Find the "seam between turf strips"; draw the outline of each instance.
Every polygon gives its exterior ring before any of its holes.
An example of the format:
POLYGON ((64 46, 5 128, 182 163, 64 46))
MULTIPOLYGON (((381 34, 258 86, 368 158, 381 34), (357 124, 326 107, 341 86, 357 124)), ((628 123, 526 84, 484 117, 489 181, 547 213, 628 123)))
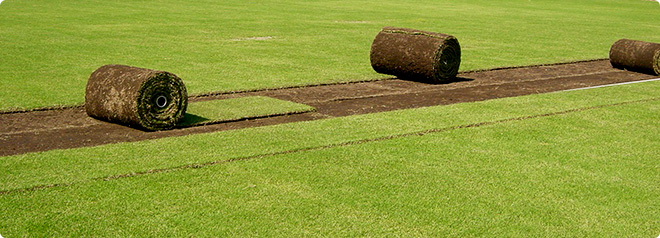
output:
POLYGON ((102 177, 97 177, 84 181, 68 183, 39 185, 26 188, 4 190, 0 191, 0 195, 4 195, 42 190, 50 188, 70 186, 79 183, 83 183, 91 181, 108 181, 145 175, 172 172, 188 169, 192 169, 203 168, 216 165, 238 161, 242 161, 263 158, 280 155, 342 147, 348 146, 408 137, 415 136, 422 136, 435 133, 439 133, 461 129, 474 128, 511 122, 540 118, 562 115, 578 112, 618 106, 656 101, 660 101, 660 97, 608 104, 589 107, 577 108, 556 112, 547 113, 489 121, 426 130, 392 135, 368 139, 364 139, 326 145, 276 152, 264 154, 240 157, 230 159, 200 163, 189 164, 180 166, 135 172, 102 177))
MULTIPOLYGON (((316 112, 316 108, 308 111, 276 113, 264 115, 243 117, 232 119, 212 121, 197 123, 189 125, 178 125, 174 127, 178 129, 194 127, 205 126, 224 123, 245 121, 250 120, 261 119, 282 116, 295 115, 300 114, 311 113, 316 112)), ((81 126, 67 126, 59 127, 44 129, 38 129, 15 132, 0 133, 0 135, 13 135, 25 133, 31 133, 47 131, 54 129, 82 128, 96 126, 94 125, 85 125, 81 126)))
POLYGON ((308 111, 291 112, 277 113, 257 116, 250 116, 237 118, 233 119, 221 120, 205 122, 197 123, 191 125, 187 125, 183 126, 179 125, 175 126, 175 128, 185 128, 203 126, 225 123, 251 120, 268 118, 273 117, 292 115, 302 114, 307 113, 316 112, 316 108, 308 111))

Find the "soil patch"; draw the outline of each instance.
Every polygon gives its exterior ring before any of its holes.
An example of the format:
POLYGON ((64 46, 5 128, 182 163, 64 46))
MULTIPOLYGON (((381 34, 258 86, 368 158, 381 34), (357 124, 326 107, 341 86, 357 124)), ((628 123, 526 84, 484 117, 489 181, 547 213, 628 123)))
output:
POLYGON ((32 152, 100 145, 121 142, 128 142, 200 133, 204 133, 294 122, 403 109, 476 101, 556 91, 609 84, 651 79, 656 76, 615 69, 612 68, 608 60, 590 61, 562 64, 500 69, 460 73, 457 81, 445 84, 431 84, 395 79, 388 79, 376 81, 291 88, 193 97, 190 101, 200 101, 251 96, 265 96, 309 105, 315 107, 316 111, 307 113, 250 119, 196 127, 184 128, 166 131, 147 132, 94 119, 87 116, 82 107, 15 113, 0 114, 0 124, 5 126, 0 129, 0 156, 14 155, 32 152))

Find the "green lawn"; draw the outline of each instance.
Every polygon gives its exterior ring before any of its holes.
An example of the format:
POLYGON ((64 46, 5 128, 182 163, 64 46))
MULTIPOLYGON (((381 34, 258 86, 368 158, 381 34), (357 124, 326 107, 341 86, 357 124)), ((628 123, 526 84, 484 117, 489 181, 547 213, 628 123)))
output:
POLYGON ((258 96, 234 98, 229 99, 192 102, 188 104, 186 115, 177 125, 182 127, 205 125, 215 123, 231 121, 243 119, 263 117, 290 114, 314 111, 313 107, 306 105, 277 99, 268 97, 258 96))
POLYGON ((252 236, 257 235, 288 236, 320 235, 339 236, 546 236, 611 236, 652 237, 659 226, 660 168, 657 161, 660 144, 660 114, 659 81, 631 85, 546 94, 355 116, 139 142, 2 157, 0 179, 4 192, 0 196, 0 230, 9 237, 17 235, 116 236, 136 235, 143 236, 252 236))
POLYGON ((452 34, 458 37, 463 49, 462 71, 503 66, 549 63, 607 57, 609 46, 621 37, 660 42, 660 8, 657 3, 638 0, 598 0, 566 1, 544 0, 487 0, 343 1, 245 1, 239 0, 182 2, 177 0, 135 1, 80 0, 75 2, 60 0, 5 0, 0 7, 0 107, 0 111, 59 105, 81 104, 84 99, 84 86, 91 72, 105 64, 123 64, 169 71, 183 78, 191 94, 221 91, 230 91, 371 79, 388 77, 374 73, 369 64, 369 51, 372 40, 383 26, 409 27, 452 34))
MULTIPOLYGON (((658 161, 660 150, 660 81, 396 111, 126 143, 0 157, 0 235, 4 237, 157 237, 168 236, 219 237, 384 236, 405 237, 654 237, 660 234, 660 168, 658 161)), ((536 0, 354 1, 180 1, 5 0, 0 6, 0 111, 82 103, 87 76, 102 64, 116 63, 169 71, 183 78, 191 94, 279 87, 382 78, 369 67, 368 51, 371 41, 381 27, 389 25, 450 33, 458 37, 463 47, 463 70, 547 63, 607 57, 609 46, 620 37, 660 42, 660 6, 654 2, 637 0, 567 1, 536 0)), ((189 112, 203 118, 237 117, 212 112, 208 108, 247 106, 256 113, 310 109, 305 106, 267 98, 246 98, 193 104, 189 112)))

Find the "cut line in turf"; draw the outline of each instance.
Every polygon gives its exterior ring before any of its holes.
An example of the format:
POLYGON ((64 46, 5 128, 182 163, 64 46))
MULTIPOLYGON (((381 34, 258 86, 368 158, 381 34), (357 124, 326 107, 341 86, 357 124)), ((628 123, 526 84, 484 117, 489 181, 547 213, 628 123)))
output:
MULTIPOLYGON (((572 109, 561 111, 510 118, 503 119, 492 121, 487 121, 426 130, 390 135, 386 136, 345 142, 325 145, 321 146, 304 148, 250 156, 236 158, 224 160, 214 161, 204 163, 186 164, 181 166, 158 169, 152 169, 145 171, 133 172, 125 174, 114 175, 110 176, 93 178, 93 180, 102 180, 106 181, 150 174, 170 172, 179 170, 195 168, 201 168, 225 163, 255 159, 285 154, 289 154, 307 151, 313 151, 341 147, 395 139, 416 136, 423 136, 431 134, 451 131, 455 130, 488 126, 518 121, 563 115, 591 110, 641 103, 659 101, 660 97, 652 98, 594 106, 572 109)), ((65 184, 53 184, 39 186, 23 189, 0 191, 0 194, 11 193, 17 191, 29 191, 44 188, 48 188, 62 186, 68 186, 65 184)))
POLYGON ((382 141, 415 136, 423 136, 438 133, 470 128, 475 128, 512 122, 556 116, 579 112, 626 105, 651 102, 660 101, 660 97, 649 98, 627 101, 616 102, 608 104, 574 108, 558 111, 537 114, 523 115, 516 117, 506 118, 490 121, 484 121, 423 130, 394 134, 371 138, 367 138, 327 144, 318 146, 304 147, 288 150, 239 157, 213 161, 185 164, 178 166, 159 168, 107 176, 94 177, 75 182, 44 184, 21 188, 0 190, 0 195, 28 192, 59 187, 66 187, 78 183, 82 183, 97 180, 107 181, 160 173, 165 173, 189 169, 197 169, 227 163, 257 159, 286 154, 290 154, 308 151, 314 151, 382 141))
POLYGON ((361 115, 287 124, 214 133, 165 138, 150 142, 123 143, 62 151, 57 150, 9 157, 4 157, 0 162, 0 166, 8 173, 0 173, 1 194, 13 193, 35 189, 65 186, 69 184, 92 179, 112 179, 113 175, 119 177, 174 170, 178 168, 198 168, 227 161, 250 159, 266 155, 317 149, 383 140, 405 136, 413 136, 471 127, 485 126, 489 124, 557 115, 579 111, 633 103, 660 100, 656 93, 660 86, 657 82, 649 82, 644 85, 638 84, 626 85, 615 88, 604 88, 555 94, 541 94, 461 104, 361 115), (232 142, 218 145, 217 141, 232 142), (190 157, 191 153, 199 156, 190 157), (173 151, 167 148, 178 148, 173 151))
POLYGON ((218 123, 267 117, 274 116, 296 114, 314 111, 315 108, 307 105, 263 96, 251 96, 249 97, 234 98, 219 100, 215 100, 195 102, 189 103, 187 111, 184 117, 176 126, 181 128, 206 125, 218 123))

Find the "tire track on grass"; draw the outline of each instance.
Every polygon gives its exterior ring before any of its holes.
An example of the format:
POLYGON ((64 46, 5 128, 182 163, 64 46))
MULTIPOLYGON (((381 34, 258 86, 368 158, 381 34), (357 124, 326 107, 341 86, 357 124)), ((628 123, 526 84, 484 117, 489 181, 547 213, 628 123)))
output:
POLYGON ((64 183, 40 185, 25 188, 5 190, 0 191, 0 195, 5 195, 19 193, 24 193, 52 188, 71 186, 78 183, 82 183, 94 181, 110 181, 119 179, 136 177, 146 175, 173 172, 189 169, 198 169, 227 163, 257 159, 261 159, 269 157, 281 155, 343 147, 408 137, 429 135, 430 134, 446 132, 460 129, 475 128, 506 123, 568 114, 592 110, 647 102, 660 101, 659 97, 637 100, 587 107, 577 108, 555 112, 524 116, 491 121, 482 122, 448 127, 431 129, 421 131, 397 134, 372 138, 336 143, 326 145, 288 150, 263 154, 247 156, 209 162, 188 164, 179 166, 157 169, 152 169, 148 170, 108 176, 92 178, 86 181, 68 183, 64 183))

